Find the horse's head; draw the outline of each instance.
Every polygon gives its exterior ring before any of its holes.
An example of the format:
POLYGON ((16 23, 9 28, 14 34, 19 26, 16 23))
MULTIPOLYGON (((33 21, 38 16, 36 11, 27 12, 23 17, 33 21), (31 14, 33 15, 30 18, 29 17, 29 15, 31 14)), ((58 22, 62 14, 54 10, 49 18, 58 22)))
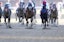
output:
POLYGON ((22 10, 24 7, 24 2, 20 2, 19 6, 22 10))
POLYGON ((31 4, 29 1, 27 9, 28 8, 30 11, 32 8, 32 2, 31 4))
POLYGON ((4 9, 7 13, 8 9, 8 8, 4 8, 4 9))
POLYGON ((52 10, 55 11, 56 9, 56 4, 53 4, 52 6, 52 10))
POLYGON ((28 6, 28 9, 31 10, 32 10, 32 6, 28 6))

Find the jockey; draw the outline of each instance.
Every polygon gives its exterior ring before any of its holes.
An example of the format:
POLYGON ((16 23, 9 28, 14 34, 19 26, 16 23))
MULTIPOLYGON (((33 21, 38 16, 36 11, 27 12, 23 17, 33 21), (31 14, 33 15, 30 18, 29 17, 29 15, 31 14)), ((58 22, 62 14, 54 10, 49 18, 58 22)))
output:
POLYGON ((33 1, 29 0, 28 4, 28 8, 30 5, 32 8, 32 2, 33 1))
POLYGON ((44 7, 45 5, 48 10, 49 8, 49 3, 46 2, 46 0, 44 0, 42 4, 43 4, 44 7))
POLYGON ((0 1, 0 14, 2 14, 2 9, 1 5, 2 5, 0 1))
POLYGON ((19 7, 23 7, 24 9, 24 4, 25 4, 23 0, 20 0, 19 7))
POLYGON ((54 2, 53 7, 54 8, 56 8, 56 4, 54 2))
POLYGON ((10 10, 10 3, 7 2, 5 5, 5 8, 9 8, 10 10))
POLYGON ((10 16, 11 14, 11 6, 10 8, 11 5, 8 1, 5 5, 4 10, 6 10, 8 14, 8 12, 9 11, 10 16), (9 10, 7 11, 7 8, 9 10))
POLYGON ((46 5, 46 1, 43 1, 43 5, 40 16, 42 16, 40 17, 46 19, 47 22, 47 10, 46 5))
POLYGON ((1 5, 2 5, 0 1, 0 23, 1 21, 2 12, 2 8, 1 5))
POLYGON ((31 0, 29 0, 28 5, 27 7, 31 6, 32 8, 35 7, 35 3, 31 0))
POLYGON ((36 8, 35 7, 35 2, 32 0, 32 7, 36 8))
POLYGON ((43 6, 46 6, 46 1, 44 0, 43 2, 43 6))

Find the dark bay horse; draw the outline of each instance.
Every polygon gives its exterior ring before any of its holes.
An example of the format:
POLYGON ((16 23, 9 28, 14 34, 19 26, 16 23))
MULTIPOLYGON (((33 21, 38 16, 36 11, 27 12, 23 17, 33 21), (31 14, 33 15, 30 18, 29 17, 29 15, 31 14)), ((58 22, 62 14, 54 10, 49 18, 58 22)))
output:
POLYGON ((35 17, 36 13, 35 15, 36 10, 33 9, 33 7, 29 7, 31 6, 27 7, 25 16, 27 24, 25 25, 28 26, 28 22, 29 24, 28 19, 31 19, 31 28, 33 25, 33 21, 35 17))
POLYGON ((43 9, 42 7, 40 15, 43 25, 44 23, 44 28, 42 29, 46 29, 46 27, 48 24, 47 25, 48 19, 48 9, 47 11, 46 6, 43 6, 43 9))
POLYGON ((1 23, 2 12, 2 8, 0 6, 0 21, 1 23))
POLYGON ((24 3, 22 2, 20 2, 20 4, 16 11, 16 15, 19 19, 19 22, 23 22, 24 25, 24 23, 23 18, 24 20, 24 13, 25 15, 24 10, 25 12, 24 3), (22 19, 21 20, 21 18, 22 18, 22 19))
MULTIPOLYGON (((24 8, 19 8, 16 10, 16 14, 18 15, 15 15, 19 18, 19 22, 22 22, 24 18, 24 8), (22 19, 21 20, 21 18, 22 18, 22 19)), ((24 25, 24 22, 23 23, 24 25)))
POLYGON ((3 13, 5 23, 7 27, 8 26, 10 29, 11 28, 10 21, 11 13, 11 9, 10 9, 6 7, 5 7, 3 12, 4 14, 3 13), (8 19, 8 25, 7 25, 6 19, 8 19))

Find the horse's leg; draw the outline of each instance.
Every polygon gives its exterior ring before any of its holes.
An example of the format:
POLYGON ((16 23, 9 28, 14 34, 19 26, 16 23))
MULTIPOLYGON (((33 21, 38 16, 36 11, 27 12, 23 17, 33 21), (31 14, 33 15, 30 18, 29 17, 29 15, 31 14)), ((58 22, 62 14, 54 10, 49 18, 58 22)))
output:
POLYGON ((45 25, 44 24, 44 19, 41 18, 42 23, 41 26, 45 25))
POLYGON ((19 18, 19 22, 21 22, 20 19, 20 17, 17 18, 19 18))
POLYGON ((51 23, 51 18, 49 16, 49 23, 51 23))
POLYGON ((49 24, 51 21, 51 16, 49 14, 49 24))
POLYGON ((7 28, 8 28, 8 26, 6 20, 7 18, 5 16, 4 21, 7 28))
POLYGON ((54 26, 56 22, 55 18, 54 17, 53 23, 54 21, 54 26))
POLYGON ((46 27, 46 19, 45 21, 45 29, 46 27))
POLYGON ((5 24, 7 24, 6 21, 6 16, 4 19, 5 24))
POLYGON ((54 23, 58 25, 58 19, 56 17, 54 20, 54 23))
POLYGON ((10 16, 8 19, 8 24, 9 28, 11 28, 10 21, 10 16))
POLYGON ((58 24, 58 18, 57 20, 57 26, 58 24))
POLYGON ((44 24, 44 19, 42 19, 42 24, 44 24))
POLYGON ((19 18, 19 22, 22 22, 22 20, 20 16, 19 18))
POLYGON ((33 25, 33 18, 31 18, 31 28, 33 25))
POLYGON ((8 19, 8 23, 10 23, 10 16, 8 19))
POLYGON ((1 22, 1 17, 0 19, 0 24, 1 22))
POLYGON ((15 14, 16 20, 17 22, 17 14, 15 14))
POLYGON ((51 24, 53 24, 53 18, 51 18, 51 24))
POLYGON ((42 29, 46 29, 46 19, 44 22, 44 28, 42 29))
POLYGON ((26 26, 28 26, 28 19, 26 19, 26 26))
POLYGON ((47 20, 47 26, 49 26, 49 17, 47 20))
POLYGON ((45 24, 43 22, 43 18, 42 20, 41 18, 42 24, 45 24))
POLYGON ((24 26, 24 17, 22 17, 22 23, 24 26))
POLYGON ((34 17, 34 24, 37 23, 36 18, 36 14, 34 17))

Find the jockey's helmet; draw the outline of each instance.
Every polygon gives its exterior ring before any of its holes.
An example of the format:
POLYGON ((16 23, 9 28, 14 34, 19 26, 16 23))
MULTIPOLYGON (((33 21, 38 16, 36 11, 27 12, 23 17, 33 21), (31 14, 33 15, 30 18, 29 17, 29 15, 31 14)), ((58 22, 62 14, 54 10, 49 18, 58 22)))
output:
POLYGON ((31 6, 32 8, 32 4, 30 3, 28 3, 28 7, 31 6))
POLYGON ((46 1, 43 1, 43 5, 46 5, 46 1))
POLYGON ((9 8, 10 7, 10 3, 7 2, 5 5, 5 8, 9 8))

